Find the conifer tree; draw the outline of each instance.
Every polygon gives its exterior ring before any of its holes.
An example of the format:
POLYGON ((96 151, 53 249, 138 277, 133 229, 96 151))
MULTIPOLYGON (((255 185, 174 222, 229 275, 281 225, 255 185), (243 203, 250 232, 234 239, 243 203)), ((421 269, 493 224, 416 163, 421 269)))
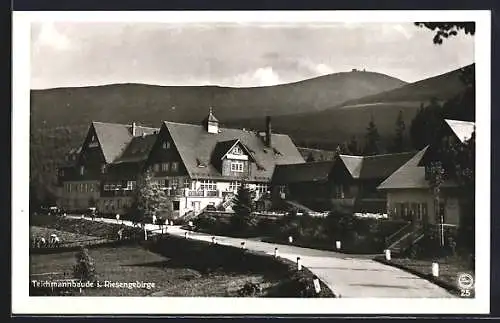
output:
POLYGON ((140 223, 144 226, 146 218, 151 218, 166 207, 167 201, 167 197, 165 193, 157 183, 153 182, 151 171, 147 171, 138 179, 136 188, 134 192, 134 200, 132 205, 133 217, 135 223, 140 223))
POLYGON ((400 110, 396 121, 396 123, 395 136, 392 151, 396 153, 399 152, 403 152, 405 148, 404 145, 404 134, 406 127, 403 118, 403 114, 400 110))
POLYGON ((234 214, 231 218, 231 222, 233 230, 237 232, 243 231, 250 226, 254 224, 255 220, 252 213, 255 209, 254 196, 256 193, 249 189, 246 183, 242 183, 235 196, 233 199, 233 208, 234 214))
POLYGON ((380 136, 377 128, 374 121, 373 114, 367 128, 367 132, 365 138, 365 146, 363 152, 364 155, 375 155, 380 153, 380 147, 379 149, 380 140, 380 136))

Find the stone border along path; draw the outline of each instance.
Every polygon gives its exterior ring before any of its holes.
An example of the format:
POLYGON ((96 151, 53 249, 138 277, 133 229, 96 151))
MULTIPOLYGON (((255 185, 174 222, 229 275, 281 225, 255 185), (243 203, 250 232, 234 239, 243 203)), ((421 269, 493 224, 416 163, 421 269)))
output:
MULTIPOLYGON (((264 252, 273 256, 276 247, 278 248, 279 256, 295 262, 297 257, 301 258, 302 265, 307 268, 318 277, 337 295, 343 298, 453 298, 457 297, 444 289, 424 279, 400 269, 377 262, 364 256, 347 255, 336 252, 312 249, 288 245, 273 244, 249 239, 218 236, 196 232, 189 232, 177 226, 169 226, 165 232, 174 235, 184 237, 187 232, 189 238, 211 242, 214 236, 217 243, 237 247, 244 241, 246 249, 264 252)), ((153 232, 160 232, 158 225, 146 224, 146 230, 153 232)), ((108 219, 104 218, 102 222, 117 223, 116 219, 108 219)), ((125 225, 132 226, 131 221, 119 221, 125 225)), ((67 216, 72 218, 81 219, 81 216, 67 216)), ((101 218, 96 218, 95 222, 100 222, 101 218)))

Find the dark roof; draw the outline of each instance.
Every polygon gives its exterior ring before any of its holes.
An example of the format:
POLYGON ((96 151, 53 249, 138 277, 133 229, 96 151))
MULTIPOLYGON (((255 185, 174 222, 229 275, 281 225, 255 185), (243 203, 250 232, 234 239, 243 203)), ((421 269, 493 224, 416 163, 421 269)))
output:
MULTIPOLYGON (((94 128, 106 161, 108 163, 112 163, 120 157, 125 151, 128 145, 131 143, 134 136, 132 136, 132 125, 117 124, 113 123, 93 122, 92 124, 94 128)), ((149 134, 153 134, 158 131, 158 129, 140 126, 136 126, 136 134, 135 138, 149 134)))
MULTIPOLYGON (((406 152, 404 153, 388 154, 369 156, 340 155, 338 160, 342 162, 350 174, 355 179, 360 179, 364 180, 375 179, 384 179, 389 176, 417 153, 415 152, 406 152)), ((297 182, 306 182, 327 180, 330 173, 336 161, 322 161, 320 162, 314 162, 295 165, 285 165, 277 167, 272 180, 277 184, 283 184, 297 182)))
POLYGON ((323 161, 334 160, 336 155, 336 151, 325 150, 308 148, 304 147, 298 147, 299 152, 302 154, 303 158, 307 160, 311 155, 315 162, 316 161, 323 161))
MULTIPOLYGON (((430 188, 429 182, 425 178, 425 166, 418 166, 428 150, 429 146, 428 146, 415 154, 412 158, 399 168, 378 186, 378 189, 382 190, 387 189, 426 189, 430 188)), ((443 187, 452 187, 457 186, 455 182, 448 180, 443 183, 443 187)))
POLYGON ((370 156, 357 157, 345 155, 340 155, 340 158, 345 162, 349 163, 352 170, 351 174, 353 178, 362 179, 378 179, 382 178, 384 179, 390 176, 395 171, 413 157, 416 153, 415 151, 413 152, 408 152, 389 154, 385 154, 370 156))
POLYGON ((228 179, 228 176, 223 177, 219 171, 210 162, 213 153, 219 142, 228 142, 217 148, 218 150, 224 148, 231 141, 238 139, 243 146, 251 153, 255 163, 252 163, 252 177, 247 179, 250 181, 269 181, 273 173, 275 165, 280 164, 290 164, 303 163, 304 160, 293 143, 289 136, 281 134, 272 134, 272 140, 273 148, 266 147, 262 139, 255 133, 238 129, 220 128, 217 134, 208 133, 204 127, 199 125, 186 124, 171 122, 164 122, 164 125, 168 131, 190 176, 196 178, 228 179), (206 167, 197 167, 201 163, 206 167))
POLYGON ((136 137, 132 138, 132 139, 120 157, 116 159, 113 163, 138 162, 146 160, 152 147, 154 144, 158 135, 156 134, 150 134, 144 136, 136 137))
POLYGON ((276 166, 272 179, 272 183, 280 184, 321 181, 326 181, 330 172, 334 165, 334 161, 318 161, 320 162, 315 162, 296 164, 280 165, 276 166))

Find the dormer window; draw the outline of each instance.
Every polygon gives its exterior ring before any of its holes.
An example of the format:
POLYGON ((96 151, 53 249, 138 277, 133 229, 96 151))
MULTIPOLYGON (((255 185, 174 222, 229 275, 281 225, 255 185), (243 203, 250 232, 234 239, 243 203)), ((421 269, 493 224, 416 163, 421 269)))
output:
POLYGON ((235 148, 234 146, 232 153, 235 154, 239 155, 243 154, 243 152, 241 148, 237 146, 235 148))
POLYGON ((171 146, 170 141, 165 141, 163 144, 163 149, 170 149, 171 146))

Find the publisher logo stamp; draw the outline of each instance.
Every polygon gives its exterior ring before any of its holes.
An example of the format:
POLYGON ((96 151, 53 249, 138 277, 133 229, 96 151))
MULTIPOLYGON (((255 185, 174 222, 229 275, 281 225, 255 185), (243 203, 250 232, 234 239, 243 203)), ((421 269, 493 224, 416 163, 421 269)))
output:
POLYGON ((470 297, 471 295, 471 291, 474 287, 474 279, 471 274, 465 273, 460 273, 457 279, 457 283, 460 290, 460 293, 462 297, 470 297))

